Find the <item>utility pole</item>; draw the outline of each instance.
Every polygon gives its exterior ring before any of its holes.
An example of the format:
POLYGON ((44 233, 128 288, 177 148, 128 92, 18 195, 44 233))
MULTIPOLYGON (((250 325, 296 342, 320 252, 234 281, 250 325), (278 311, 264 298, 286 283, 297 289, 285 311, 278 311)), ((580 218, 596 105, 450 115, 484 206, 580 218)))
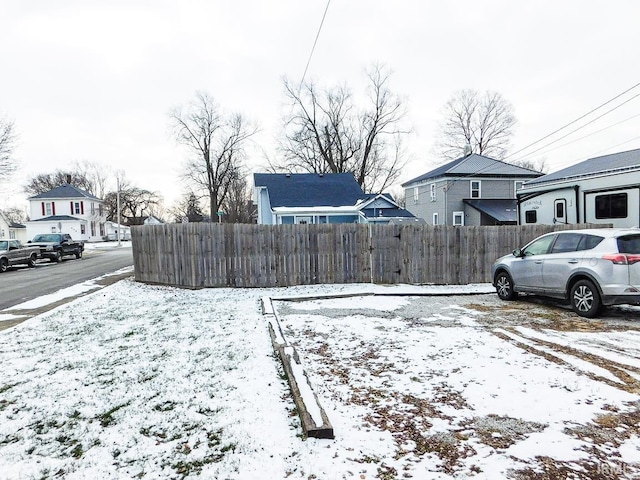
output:
POLYGON ((120 176, 118 173, 117 178, 117 231, 118 243, 118 247, 121 247, 121 228, 122 228, 120 220, 121 209, 120 204, 120 176))

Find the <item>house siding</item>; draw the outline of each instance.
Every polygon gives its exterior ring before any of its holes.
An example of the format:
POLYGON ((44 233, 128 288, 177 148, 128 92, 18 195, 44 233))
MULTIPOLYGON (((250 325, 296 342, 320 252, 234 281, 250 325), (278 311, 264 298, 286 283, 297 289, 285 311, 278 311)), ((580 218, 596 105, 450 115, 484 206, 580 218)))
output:
POLYGON ((407 210, 417 217, 423 219, 429 224, 433 224, 433 214, 437 212, 440 225, 452 225, 454 212, 465 211, 465 225, 481 225, 483 222, 481 213, 466 204, 462 200, 471 198, 471 181, 481 181, 480 198, 487 199, 495 199, 516 198, 515 182, 527 180, 519 177, 499 178, 473 177, 465 177, 463 178, 450 178, 431 181, 427 179, 416 185, 408 185, 405 189, 405 197, 407 201, 407 210), (431 184, 436 184, 436 201, 431 201, 431 184), (414 188, 418 188, 418 202, 414 201, 414 188))

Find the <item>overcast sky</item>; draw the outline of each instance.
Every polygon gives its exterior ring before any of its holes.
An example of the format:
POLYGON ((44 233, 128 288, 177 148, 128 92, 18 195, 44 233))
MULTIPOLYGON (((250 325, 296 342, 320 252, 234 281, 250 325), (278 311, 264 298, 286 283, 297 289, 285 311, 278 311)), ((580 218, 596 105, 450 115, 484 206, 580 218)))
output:
MULTIPOLYGON (((209 92, 226 112, 240 112, 262 128, 249 162, 253 172, 264 165, 261 149, 274 156, 274 138, 279 134, 283 109, 283 77, 300 81, 328 1, 324 0, 188 0, 20 1, 0 0, 0 114, 13 120, 20 139, 15 154, 21 168, 14 185, 23 185, 28 177, 87 160, 124 170, 127 177, 140 187, 160 192, 169 207, 183 190, 178 177, 186 153, 176 145, 170 134, 168 115, 170 108, 188 104, 199 90, 209 92)), ((323 85, 347 84, 357 95, 363 93, 366 67, 378 61, 393 70, 389 87, 406 99, 414 132, 407 145, 412 160, 401 181, 417 176, 443 162, 432 152, 440 109, 457 89, 496 90, 513 104, 518 124, 511 151, 516 152, 640 82, 638 27, 640 4, 637 0, 581 1, 576 0, 523 2, 504 0, 419 1, 332 0, 306 77, 323 85)), ((587 158, 640 147, 640 100, 639 86, 584 120, 512 158, 545 158, 550 172, 587 158), (539 152, 532 151, 626 101, 624 105, 568 137, 539 152)), ((0 200, 0 208, 15 203, 10 196, 0 200)))

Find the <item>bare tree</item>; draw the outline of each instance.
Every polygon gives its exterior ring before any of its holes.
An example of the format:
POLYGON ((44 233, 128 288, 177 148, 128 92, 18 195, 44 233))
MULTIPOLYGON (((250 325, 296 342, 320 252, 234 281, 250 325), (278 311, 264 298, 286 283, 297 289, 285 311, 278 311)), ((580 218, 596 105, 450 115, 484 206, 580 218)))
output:
POLYGON ((195 100, 185 112, 178 108, 173 110, 170 114, 176 140, 189 148, 194 155, 187 163, 183 177, 208 195, 210 214, 215 215, 227 198, 232 183, 239 175, 245 159, 245 147, 249 139, 256 133, 257 129, 249 125, 242 115, 235 114, 228 117, 224 115, 211 97, 205 93, 198 93, 195 100))
POLYGON ((0 118, 0 182, 7 180, 12 173, 16 170, 16 163, 12 156, 15 145, 16 136, 14 132, 14 122, 0 118))
POLYGON ((315 173, 352 173, 365 191, 380 192, 397 180, 405 163, 401 142, 402 136, 411 131, 403 126, 406 116, 406 110, 402 100, 388 89, 390 73, 381 65, 374 65, 367 72, 369 82, 367 108, 358 108, 348 88, 341 86, 321 90, 311 81, 298 88, 284 80, 285 92, 291 106, 291 114, 284 120, 284 139, 278 147, 285 161, 271 166, 273 170, 303 171, 315 173))
MULTIPOLYGON (((158 207, 162 203, 162 199, 158 193, 141 188, 122 180, 120 187, 120 215, 123 222, 129 225, 135 225, 142 224, 145 217, 154 214, 158 207)), ((111 221, 117 221, 117 191, 107 192, 104 198, 107 219, 111 221)))
POLYGON ((88 188, 85 190, 99 198, 103 198, 107 192, 107 186, 110 178, 114 177, 115 175, 112 168, 99 162, 98 161, 85 161, 76 161, 73 165, 73 171, 76 172, 86 180, 88 188))
POLYGON ((499 159, 504 157, 509 147, 509 142, 517 121, 515 117, 512 105, 497 92, 488 91, 481 93, 475 90, 467 89, 456 92, 443 108, 440 126, 440 137, 436 146, 442 156, 448 159, 459 158, 468 144, 471 148, 471 152, 499 159))
POLYGON ((28 220, 28 216, 25 210, 19 207, 14 206, 1 210, 1 211, 8 220, 17 224, 21 224, 28 220))
POLYGON ((113 174, 111 168, 97 162, 85 161, 74 161, 70 168, 64 170, 58 169, 53 172, 39 174, 30 178, 24 188, 25 193, 29 195, 37 195, 45 192, 64 184, 68 183, 98 198, 103 198, 106 193, 108 180, 113 174))
POLYGON ((253 223, 253 205, 249 186, 245 176, 240 176, 231 182, 229 192, 223 206, 224 215, 222 220, 226 223, 253 223))
POLYGON ((169 214, 173 218, 173 222, 180 223, 186 220, 188 223, 201 222, 206 218, 200 204, 200 198, 193 192, 186 192, 169 210, 169 214))
POLYGON ((68 183, 89 193, 95 196, 93 183, 87 178, 83 172, 77 171, 70 171, 57 170, 51 173, 45 173, 36 175, 29 180, 24 188, 25 194, 32 196, 46 192, 64 184, 68 183))

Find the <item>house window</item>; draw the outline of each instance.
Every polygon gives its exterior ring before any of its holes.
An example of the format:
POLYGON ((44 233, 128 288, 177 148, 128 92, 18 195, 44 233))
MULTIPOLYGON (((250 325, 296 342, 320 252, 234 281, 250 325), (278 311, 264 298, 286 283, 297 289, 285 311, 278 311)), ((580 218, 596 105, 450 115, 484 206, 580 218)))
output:
POLYGON ((529 211, 525 211, 525 223, 529 224, 536 223, 537 223, 537 210, 527 210, 529 211))
POLYGON ((95 222, 91 222, 90 226, 91 228, 91 235, 92 237, 96 236, 96 233, 95 222))
POLYGON ((439 217, 438 213, 433 213, 432 221, 433 225, 438 225, 439 223, 439 217))
POLYGON ((98 208, 98 212, 99 216, 102 216, 103 214, 103 205, 101 204, 99 204, 98 208))
POLYGON ((95 213, 95 204, 93 203, 91 203, 91 206, 90 211, 91 215, 94 215, 95 213))
MULTIPOLYGON (((14 231, 9 231, 9 238, 12 239, 16 239, 16 232, 14 231)), ((2 232, 2 236, 4 236, 4 229, 2 232)))
POLYGON ((298 224, 312 224, 313 222, 313 218, 310 216, 296 216, 296 220, 295 223, 298 224))
POLYGON ((45 205, 45 212, 46 216, 51 216, 52 214, 52 203, 50 202, 46 202, 45 205))
POLYGON ((470 184, 470 192, 471 198, 481 198, 481 182, 479 181, 471 181, 470 184))
POLYGON ((456 211, 458 212, 453 212, 453 225, 456 226, 463 226, 464 224, 464 212, 460 211, 456 211))
POLYGON ((436 201, 436 184, 434 183, 432 184, 430 184, 430 199, 432 202, 436 201))
POLYGON ((618 194, 599 195, 595 197, 595 206, 596 218, 599 219, 627 218, 628 214, 628 208, 627 193, 616 193, 618 194))
POLYGON ((413 192, 413 198, 414 204, 417 204, 419 199, 419 187, 414 187, 413 192))
POLYGON ((79 202, 74 202, 73 207, 74 205, 74 209, 73 213, 75 214, 79 214, 81 213, 81 209, 80 204, 79 202))
POLYGON ((80 227, 80 233, 83 235, 85 235, 86 231, 85 225, 83 224, 81 224, 80 227))
POLYGON ((54 226, 52 226, 51 229, 51 233, 57 233, 57 228, 54 226))
POLYGON ((105 225, 102 223, 100 223, 99 226, 100 232, 100 236, 104 236, 105 235, 104 230, 105 225))

